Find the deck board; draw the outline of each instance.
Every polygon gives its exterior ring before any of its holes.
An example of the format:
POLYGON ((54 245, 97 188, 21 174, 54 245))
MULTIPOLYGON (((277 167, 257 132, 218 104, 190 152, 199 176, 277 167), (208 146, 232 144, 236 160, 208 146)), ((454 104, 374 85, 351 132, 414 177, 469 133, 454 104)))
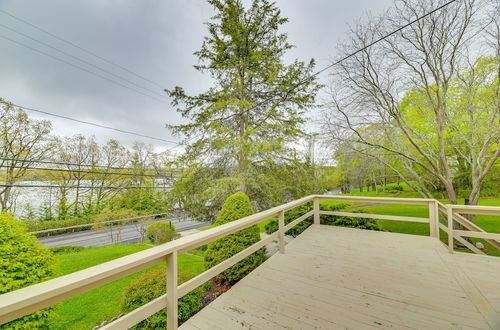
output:
POLYGON ((286 245, 286 254, 276 254, 205 308, 182 325, 181 329, 400 329, 500 329, 500 258, 489 257, 459 253, 450 254, 442 243, 435 239, 428 237, 327 226, 314 225, 286 245))

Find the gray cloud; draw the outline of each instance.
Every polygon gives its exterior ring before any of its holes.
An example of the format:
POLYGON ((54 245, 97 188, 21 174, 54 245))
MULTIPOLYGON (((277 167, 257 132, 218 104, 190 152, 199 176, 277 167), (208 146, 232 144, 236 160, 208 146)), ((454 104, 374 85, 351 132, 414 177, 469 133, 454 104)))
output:
MULTIPOLYGON (((191 93, 204 90, 211 82, 191 67, 197 62, 192 53, 199 49, 206 29, 202 22, 208 21, 213 14, 212 10, 206 2, 199 0, 156 1, 106 0, 67 1, 63 0, 26 1, 4 0, 0 4, 0 8, 113 61, 158 83, 165 88, 171 88, 176 85, 184 86, 191 93)), ((173 139, 165 127, 165 123, 179 123, 183 119, 168 105, 169 100, 159 87, 127 73, 7 16, 0 12, 0 23, 89 61, 145 87, 157 91, 155 98, 163 98, 166 105, 60 62, 0 38, 0 96, 15 103, 27 106, 167 139, 173 139)), ((289 53, 289 58, 316 59, 319 67, 325 66, 334 54, 334 45, 343 38, 350 22, 365 12, 379 13, 390 4, 390 0, 365 0, 339 1, 317 0, 283 0, 277 2, 284 16, 290 20, 285 28, 290 40, 297 47, 289 53)), ((66 135, 80 133, 88 135, 94 134, 101 142, 112 137, 129 146, 135 139, 154 144, 160 148, 168 145, 53 118, 55 134, 66 135)), ((0 34, 104 75, 108 75, 0 27, 0 34)), ((109 75, 108 77, 128 86, 129 84, 109 75)), ((33 115, 38 118, 49 118, 37 115, 33 115)))

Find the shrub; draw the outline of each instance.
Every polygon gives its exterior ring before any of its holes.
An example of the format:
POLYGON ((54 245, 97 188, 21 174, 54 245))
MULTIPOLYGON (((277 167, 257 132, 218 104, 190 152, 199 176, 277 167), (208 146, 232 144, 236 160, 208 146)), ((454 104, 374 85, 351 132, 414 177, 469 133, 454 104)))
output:
MULTIPOLYGON (((146 272, 131 281, 122 293, 120 304, 120 309, 122 313, 127 313, 141 306, 166 293, 166 270, 165 267, 146 272)), ((180 299, 178 303, 178 319, 182 322, 186 320, 195 312, 203 307, 202 301, 203 291, 201 288, 197 288, 180 299)), ((167 325, 167 314, 165 310, 158 312, 136 325, 135 329, 165 329, 167 325)), ((190 278, 186 273, 179 271, 178 276, 178 280, 179 284, 186 281, 190 278)))
POLYGON ((51 251, 56 254, 69 253, 75 253, 80 252, 85 249, 84 248, 83 246, 63 246, 59 247, 56 247, 50 248, 50 252, 51 251))
MULTIPOLYGON (((362 229, 378 231, 383 231, 376 220, 366 218, 362 218, 342 216, 324 215, 322 218, 322 222, 325 224, 336 226, 355 228, 362 229)), ((350 212, 354 213, 362 213, 367 212, 364 210, 356 210, 350 212)))
MULTIPOLYGON (((257 225, 252 226, 241 230, 236 233, 220 239, 209 244, 204 256, 206 269, 209 269, 259 241, 260 237, 259 229, 257 225)), ((254 213, 248 196, 241 192, 238 192, 227 198, 214 224, 218 226, 248 216, 254 213)), ((231 284, 235 283, 261 264, 265 259, 265 253, 264 249, 260 249, 236 264, 215 278, 216 281, 220 283, 226 282, 231 284)))
POLYGON ((152 243, 157 244, 162 244, 170 241, 180 236, 181 235, 175 232, 175 226, 168 222, 157 222, 148 226, 146 232, 146 236, 152 243))
POLYGON ((385 191, 392 192, 399 192, 403 191, 403 187, 399 185, 395 184, 389 184, 385 186, 383 190, 385 191))
MULTIPOLYGON (((285 213, 285 225, 291 222, 310 211, 313 209, 313 204, 309 202, 286 212, 285 213)), ((313 222, 313 216, 310 216, 286 232, 285 234, 295 237, 299 235, 309 227, 313 222)), ((337 203, 321 203, 321 210, 334 211, 340 210, 349 206, 351 204, 337 203)), ((271 234, 278 230, 278 219, 274 218, 265 226, 265 230, 267 234, 271 234)), ((327 216, 322 215, 321 219, 325 219, 327 216)))
MULTIPOLYGON (((34 236, 27 234, 25 227, 16 219, 11 214, 1 213, 0 218, 0 294, 8 292, 41 282, 56 276, 56 260, 53 254, 45 247, 37 242, 37 240, 34 236)), ((51 308, 46 308, 3 325, 2 328, 11 329, 36 329, 48 327, 52 310, 51 308)))

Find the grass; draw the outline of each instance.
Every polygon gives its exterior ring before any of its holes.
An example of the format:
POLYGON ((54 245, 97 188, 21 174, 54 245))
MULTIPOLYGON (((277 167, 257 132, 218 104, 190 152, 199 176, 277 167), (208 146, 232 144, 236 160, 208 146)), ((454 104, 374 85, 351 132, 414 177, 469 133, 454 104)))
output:
MULTIPOLYGON (((273 219, 268 219, 263 221, 262 221, 257 224, 258 227, 260 232, 263 233, 265 232, 265 228, 266 224, 270 222, 273 219)), ((212 228, 216 227, 215 226, 215 224, 211 224, 213 225, 206 226, 199 228, 197 229, 201 231, 203 231, 212 228)))
MULTIPOLYGON (((51 328, 56 329, 90 329, 104 321, 120 315, 119 305, 122 292, 129 282, 144 272, 159 267, 167 267, 164 263, 128 276, 82 294, 62 302, 57 305, 56 313, 51 328)), ((121 244, 103 247, 91 247, 79 252, 67 253, 58 254, 62 275, 68 274, 83 269, 133 253, 141 251, 150 247, 150 246, 144 243, 138 243, 134 244, 124 245, 121 244)), ((179 270, 194 276, 204 271, 204 261, 202 255, 179 255, 178 260, 179 270)))
MULTIPOLYGON (((428 207, 421 205, 391 204, 360 203, 349 203, 352 205, 344 211, 363 210, 367 213, 389 215, 417 217, 428 218, 428 207)), ((425 223, 421 223, 387 220, 376 220, 382 229, 391 232, 429 236, 429 225, 425 223)), ((369 191, 360 192, 356 189, 345 195, 358 196, 381 197, 416 198, 422 197, 417 193, 412 191, 408 191, 409 187, 407 185, 401 184, 405 190, 401 192, 382 192, 369 191)), ((500 217, 496 216, 477 215, 474 223, 487 232, 496 233, 500 233, 500 217)), ((479 205, 492 206, 500 206, 500 198, 496 197, 485 198, 480 198, 479 205)), ((492 248, 490 245, 479 239, 471 239, 473 242, 480 241, 486 246, 485 252, 490 255, 500 256, 500 250, 492 248)), ((446 242, 448 236, 441 230, 441 239, 446 242)), ((323 201, 322 206, 326 203, 339 203, 337 202, 323 201)), ((440 200, 442 203, 447 204, 448 200, 440 200)), ((463 205, 463 198, 458 202, 463 205)))

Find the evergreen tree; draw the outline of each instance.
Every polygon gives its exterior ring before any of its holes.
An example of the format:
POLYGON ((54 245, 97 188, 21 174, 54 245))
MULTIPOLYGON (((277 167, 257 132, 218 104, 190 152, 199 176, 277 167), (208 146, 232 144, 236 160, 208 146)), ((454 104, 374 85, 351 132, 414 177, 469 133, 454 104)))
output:
MULTIPOLYGON (((209 244, 204 257, 206 268, 209 269, 256 243, 260 240, 259 229, 257 225, 243 229, 235 233, 222 238, 209 244)), ((254 212, 249 199, 244 193, 238 192, 227 198, 215 222, 216 227, 245 217, 253 214, 254 212)), ((215 278, 217 282, 227 282, 233 284, 238 281, 257 267, 265 260, 265 254, 264 249, 260 249, 246 258, 231 267, 215 278)))
MULTIPOLYGON (((208 33, 200 50, 195 53, 200 63, 194 67, 199 71, 210 76, 214 80, 213 87, 198 95, 190 96, 180 86, 168 91, 173 104, 190 123, 170 127, 174 133, 185 136, 187 146, 184 160, 189 164, 197 163, 207 168, 191 178, 195 183, 200 181, 199 175, 205 175, 204 194, 209 196, 195 196, 201 201, 218 199, 219 205, 212 205, 215 210, 221 209, 221 193, 224 198, 236 190, 243 191, 258 203, 270 197, 260 191, 263 185, 275 184, 277 190, 280 182, 266 176, 267 167, 296 160, 290 145, 303 135, 302 126, 305 120, 304 111, 314 104, 315 96, 319 86, 311 75, 314 64, 313 59, 307 64, 297 60, 285 64, 284 56, 293 46, 287 42, 287 34, 280 32, 280 27, 287 22, 273 1, 253 0, 247 8, 238 0, 208 0, 217 13, 208 24, 208 33)), ((203 209, 208 205, 202 201, 196 208, 203 209)))

